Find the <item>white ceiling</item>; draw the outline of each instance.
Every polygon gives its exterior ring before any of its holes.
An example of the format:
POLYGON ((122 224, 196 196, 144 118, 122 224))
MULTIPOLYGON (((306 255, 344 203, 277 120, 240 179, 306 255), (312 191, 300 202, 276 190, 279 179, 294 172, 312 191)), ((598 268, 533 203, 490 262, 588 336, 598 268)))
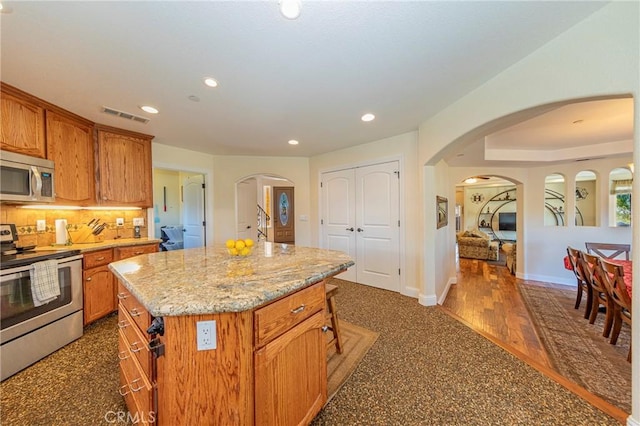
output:
MULTIPOLYGON (((280 15, 276 0, 268 1, 180 2, 2 2, 12 12, 0 14, 1 80, 96 122, 154 135, 156 142, 214 154, 298 156, 311 156, 416 130, 420 123, 602 7, 605 2, 581 1, 564 2, 368 1, 302 1, 302 16, 293 22, 280 15), (145 125, 101 113, 102 105, 149 118, 145 125), (201 83, 206 75, 218 79, 220 86, 212 90, 201 83), (158 107, 160 114, 153 116, 138 109, 143 103, 158 107), (378 118, 369 124, 360 121, 361 114, 372 111, 378 118), (287 145, 289 138, 301 141, 297 147, 287 145)), ((616 139, 628 137, 628 112, 617 107, 598 107, 593 117, 566 108, 557 116, 538 119, 495 134, 488 139, 497 148, 535 149, 543 140, 554 147, 561 143, 595 144, 610 138, 612 129, 587 138, 574 127, 561 126, 568 119, 583 114, 585 126, 592 117, 603 125, 614 126, 616 139), (578 135, 563 142, 553 136, 563 133, 578 135), (545 139, 535 136, 536 129, 544 130, 545 139), (616 115, 604 118, 613 109, 616 115)), ((452 160, 462 163, 475 155, 452 154, 452 160)))

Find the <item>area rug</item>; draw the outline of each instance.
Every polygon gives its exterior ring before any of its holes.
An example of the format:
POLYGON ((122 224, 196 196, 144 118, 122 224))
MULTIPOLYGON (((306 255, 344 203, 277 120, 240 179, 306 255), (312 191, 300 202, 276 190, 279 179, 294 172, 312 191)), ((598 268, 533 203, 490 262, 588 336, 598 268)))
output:
POLYGON ((550 288, 527 284, 519 284, 518 287, 554 369, 566 378, 628 413, 631 411, 631 364, 626 361, 630 340, 630 328, 624 325, 616 346, 610 345, 608 340, 602 336, 604 313, 599 313, 595 324, 589 324, 588 320, 583 318, 585 298, 578 310, 573 308, 575 301, 575 291, 550 288))
POLYGON ((327 367, 328 381, 328 398, 327 403, 333 398, 342 386, 348 379, 378 338, 378 333, 369 330, 344 321, 340 320, 340 327, 344 349, 342 354, 338 354, 333 346, 328 355, 328 363, 327 367))

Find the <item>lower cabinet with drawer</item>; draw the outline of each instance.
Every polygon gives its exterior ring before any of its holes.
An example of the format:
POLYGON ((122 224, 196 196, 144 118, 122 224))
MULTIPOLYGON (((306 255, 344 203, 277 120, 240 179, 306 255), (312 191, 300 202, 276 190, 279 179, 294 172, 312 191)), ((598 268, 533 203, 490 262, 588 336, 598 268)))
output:
POLYGON ((159 425, 191 424, 206 425, 293 425, 308 424, 323 407, 327 399, 326 340, 324 333, 325 285, 323 281, 250 311, 199 315, 166 316, 162 318, 163 333, 150 342, 154 349, 149 350, 150 340, 145 328, 153 319, 123 286, 119 284, 119 346, 121 391, 133 418, 151 417, 159 425), (201 321, 215 321, 215 350, 197 350, 197 326, 201 321), (139 349, 138 341, 144 341, 147 346, 145 351, 139 349), (151 407, 152 415, 147 412, 151 407))
POLYGON ((115 311, 119 305, 116 295, 117 285, 112 273, 108 268, 109 263, 142 254, 151 253, 158 251, 158 244, 143 244, 110 248, 84 253, 83 260, 83 292, 84 326, 115 311))

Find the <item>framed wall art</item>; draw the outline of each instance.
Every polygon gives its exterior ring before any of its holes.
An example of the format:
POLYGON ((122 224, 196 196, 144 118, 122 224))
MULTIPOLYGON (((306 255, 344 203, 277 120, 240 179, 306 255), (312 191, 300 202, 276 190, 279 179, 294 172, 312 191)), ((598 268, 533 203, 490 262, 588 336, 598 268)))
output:
POLYGON ((436 202, 437 224, 437 229, 446 226, 448 223, 448 201, 446 197, 436 196, 436 202))

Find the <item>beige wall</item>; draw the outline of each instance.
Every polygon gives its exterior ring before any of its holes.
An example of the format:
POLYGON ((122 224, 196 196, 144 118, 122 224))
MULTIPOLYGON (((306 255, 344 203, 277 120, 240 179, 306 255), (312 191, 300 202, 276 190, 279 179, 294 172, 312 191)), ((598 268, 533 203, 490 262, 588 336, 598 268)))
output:
POLYGON ((312 246, 310 235, 310 206, 309 159, 298 157, 260 157, 238 156, 215 156, 213 164, 214 174, 214 188, 213 192, 214 206, 214 242, 221 243, 230 238, 235 238, 236 230, 236 183, 241 181, 251 176, 268 175, 285 178, 291 181, 294 185, 295 223, 296 245, 312 246))

